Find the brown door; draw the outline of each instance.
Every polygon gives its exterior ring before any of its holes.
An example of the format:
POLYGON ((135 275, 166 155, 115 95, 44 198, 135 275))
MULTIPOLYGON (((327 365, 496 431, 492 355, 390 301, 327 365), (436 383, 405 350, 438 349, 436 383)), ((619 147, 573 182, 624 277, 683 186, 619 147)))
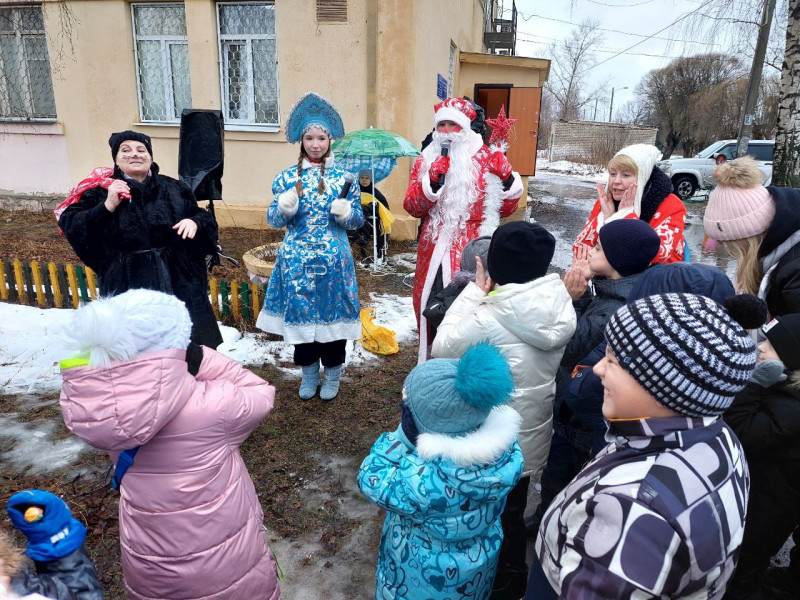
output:
POLYGON ((510 147, 507 153, 509 161, 514 169, 522 176, 535 176, 536 157, 542 88, 533 88, 511 87, 508 109, 508 119, 518 119, 511 132, 510 139, 510 147))

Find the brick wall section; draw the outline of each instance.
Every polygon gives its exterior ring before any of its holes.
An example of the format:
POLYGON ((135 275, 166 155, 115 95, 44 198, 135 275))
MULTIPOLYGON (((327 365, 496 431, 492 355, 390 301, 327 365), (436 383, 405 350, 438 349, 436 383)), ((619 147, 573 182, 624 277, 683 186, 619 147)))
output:
POLYGON ((588 121, 557 121, 552 123, 549 150, 549 160, 553 161, 576 157, 591 158, 595 148, 599 145, 609 145, 618 149, 628 145, 640 143, 649 144, 655 144, 657 132, 656 128, 644 127, 626 124, 588 121))

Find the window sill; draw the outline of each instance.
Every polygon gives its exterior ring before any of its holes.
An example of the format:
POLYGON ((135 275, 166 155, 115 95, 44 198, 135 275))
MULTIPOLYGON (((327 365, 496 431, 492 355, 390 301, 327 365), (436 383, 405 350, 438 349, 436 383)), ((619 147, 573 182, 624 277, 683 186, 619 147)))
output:
POLYGON ((5 134, 40 135, 64 135, 63 123, 52 120, 30 120, 22 121, 6 120, 0 119, 0 135, 5 134))
POLYGON ((137 122, 131 123, 131 126, 166 127, 180 127, 180 122, 178 121, 167 122, 159 121, 150 121, 152 122, 144 121, 137 122))
MULTIPOLYGON (((225 124, 224 128, 226 141, 254 141, 285 142, 280 126, 276 125, 261 126, 257 125, 233 124, 225 124)), ((135 122, 130 124, 133 130, 140 131, 154 138, 161 139, 178 139, 180 135, 180 122, 135 122)))
POLYGON ((225 124, 224 129, 227 131, 250 132, 275 133, 280 131, 280 125, 261 125, 239 124, 225 124))

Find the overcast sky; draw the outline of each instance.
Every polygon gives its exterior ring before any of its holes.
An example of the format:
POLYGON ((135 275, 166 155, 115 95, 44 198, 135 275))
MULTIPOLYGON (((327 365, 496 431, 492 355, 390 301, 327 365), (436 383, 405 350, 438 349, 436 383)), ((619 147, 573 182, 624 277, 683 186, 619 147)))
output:
MULTIPOLYGON (((614 103, 615 111, 625 102, 632 99, 635 87, 648 71, 666 66, 673 57, 722 50, 720 46, 712 46, 702 40, 703 35, 690 36, 677 25, 656 33, 689 12, 697 9, 704 4, 704 0, 574 0, 570 8, 570 0, 516 0, 518 14, 517 37, 517 55, 550 58, 547 45, 553 41, 567 36, 575 24, 586 18, 598 19, 601 28, 614 31, 603 31, 604 39, 597 55, 599 64, 590 71, 591 83, 596 84, 608 80, 608 95, 613 85, 615 89, 614 103), (664 38, 689 40, 695 43, 671 42, 664 38), (638 43, 643 42, 620 56, 614 55, 638 43), (644 38, 655 33, 655 39, 644 38)), ((607 107, 605 114, 596 116, 598 120, 606 120, 608 116, 607 107)), ((506 7, 511 7, 511 0, 505 0, 506 7)), ((746 59, 748 66, 751 59, 746 59)))

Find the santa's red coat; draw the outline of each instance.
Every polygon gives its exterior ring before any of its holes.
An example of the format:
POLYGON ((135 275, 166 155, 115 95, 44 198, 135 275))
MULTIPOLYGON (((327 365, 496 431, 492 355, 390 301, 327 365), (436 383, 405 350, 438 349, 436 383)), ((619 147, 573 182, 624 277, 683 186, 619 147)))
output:
MULTIPOLYGON (((428 171, 429 167, 422 155, 416 159, 411 175, 403 206, 410 215, 424 220, 419 240, 413 292, 413 305, 419 326, 420 320, 420 305, 436 241, 431 239, 430 231, 431 223, 427 217, 437 200, 429 195, 430 189, 428 171)), ((478 191, 477 199, 471 206, 466 226, 452 243, 449 250, 450 274, 459 271, 461 257, 464 246, 473 239, 477 238, 485 216, 486 180, 489 159, 492 153, 484 144, 472 157, 479 175, 476 183, 478 191)), ((519 176, 515 174, 514 184, 510 190, 501 193, 499 209, 500 217, 506 217, 512 214, 516 209, 523 190, 519 176)), ((450 281, 443 281, 446 286, 450 281)), ((442 191, 446 191, 446 184, 442 191)), ((446 197, 441 199, 446 202, 446 197)))

